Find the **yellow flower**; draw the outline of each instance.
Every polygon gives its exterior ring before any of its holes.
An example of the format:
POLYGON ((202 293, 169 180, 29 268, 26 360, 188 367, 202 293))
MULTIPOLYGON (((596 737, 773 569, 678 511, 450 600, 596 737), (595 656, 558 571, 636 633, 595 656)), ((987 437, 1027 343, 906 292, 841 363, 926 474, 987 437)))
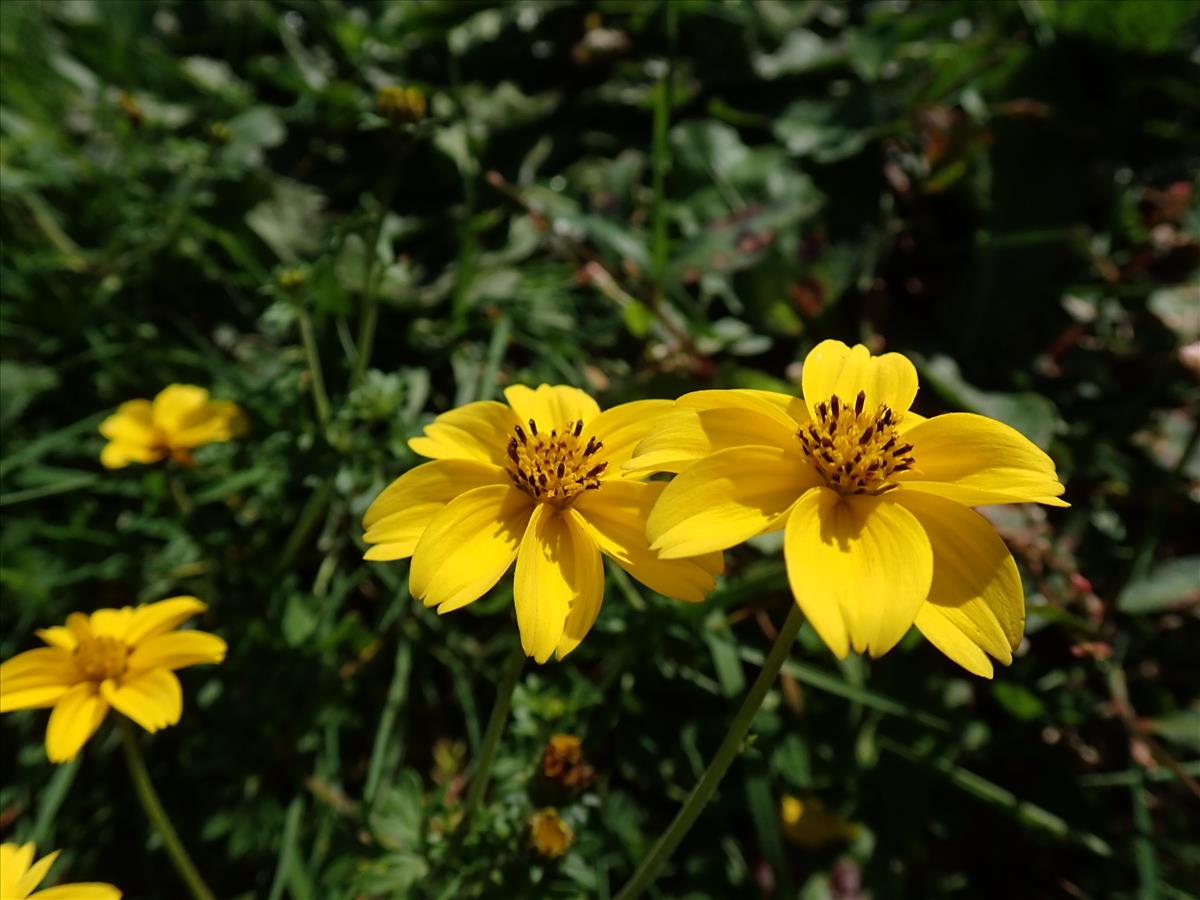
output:
POLYGON ((121 468, 133 463, 154 463, 168 456, 188 466, 192 463, 191 450, 204 444, 227 441, 241 434, 246 426, 244 414, 233 402, 209 400, 208 391, 198 386, 175 384, 164 389, 151 401, 140 399, 126 402, 101 423, 99 430, 109 441, 102 450, 101 461, 106 468, 121 468))
POLYGON ((564 855, 572 845, 574 837, 573 831, 554 808, 547 807, 534 813, 528 821, 531 842, 539 854, 550 859, 556 859, 564 855))
POLYGON ((658 415, 672 408, 669 400, 630 402, 603 412, 589 395, 572 387, 543 385, 535 390, 517 385, 505 390, 507 404, 481 400, 443 414, 408 444, 415 452, 433 459, 402 475, 377 497, 363 518, 368 560, 394 560, 411 556, 410 588, 413 595, 444 614, 473 602, 494 586, 515 560, 514 602, 524 651, 539 662, 568 655, 592 628, 601 606, 604 582, 601 552, 639 581, 664 595, 687 601, 701 601, 722 569, 721 553, 707 552, 688 560, 662 561, 650 550, 644 532, 644 519, 665 485, 622 479, 621 468, 658 415))
POLYGON ((825 340, 809 354, 802 372, 803 399, 763 391, 703 391, 679 399, 676 412, 640 444, 629 471, 680 471, 659 498, 646 523, 652 546, 665 559, 723 550, 757 534, 785 528, 784 555, 794 598, 819 635, 840 659, 852 650, 879 656, 891 649, 914 624, 943 653, 978 676, 992 677, 989 655, 1008 665, 1024 628, 1023 591, 1014 561, 1001 539, 971 506, 1023 502, 1065 506, 1052 459, 1012 428, 982 416, 957 412, 927 419, 908 411, 917 392, 917 371, 908 359, 894 352, 873 358, 865 347, 825 340))
POLYGON ((809 849, 815 849, 855 840, 860 830, 859 826, 837 813, 828 810, 820 800, 814 797, 802 798, 786 794, 780 801, 780 822, 784 837, 795 845, 809 849))
POLYGON ((0 846, 0 900, 120 900, 122 893, 112 885, 97 883, 81 883, 57 886, 33 893, 34 888, 44 879, 61 851, 56 851, 33 863, 35 847, 32 843, 21 845, 5 843, 0 846))
POLYGON ((72 612, 64 626, 46 628, 36 632, 47 647, 26 651, 0 665, 0 713, 22 709, 53 707, 46 732, 46 752, 52 763, 72 760, 101 723, 111 706, 151 733, 178 722, 182 711, 182 690, 174 671, 191 665, 222 662, 227 647, 223 639, 205 632, 174 630, 186 620, 206 609, 205 604, 193 597, 181 596, 134 608, 100 609, 89 615, 72 612))

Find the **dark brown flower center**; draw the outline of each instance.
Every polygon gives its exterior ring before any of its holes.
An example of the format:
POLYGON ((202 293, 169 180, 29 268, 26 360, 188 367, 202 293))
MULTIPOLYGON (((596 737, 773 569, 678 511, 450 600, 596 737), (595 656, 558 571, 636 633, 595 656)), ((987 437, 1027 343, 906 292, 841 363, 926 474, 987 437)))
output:
POLYGON ((866 394, 860 391, 854 403, 850 405, 836 395, 816 406, 816 418, 798 433, 804 454, 820 474, 828 487, 842 494, 881 494, 897 486, 889 480, 893 474, 909 470, 914 464, 911 444, 902 442, 896 431, 898 418, 886 404, 880 404, 872 413, 865 410, 866 394))
POLYGON ((507 454, 513 465, 507 471, 514 483, 536 501, 566 506, 583 491, 600 487, 599 477, 607 467, 607 462, 596 460, 595 455, 604 445, 592 435, 585 444, 579 439, 584 425, 581 419, 570 423, 563 429, 551 429, 548 433, 531 418, 528 422, 528 432, 518 423, 507 446, 507 454))
POLYGON ((128 649, 124 642, 108 636, 100 636, 81 640, 74 650, 74 659, 79 670, 85 679, 97 682, 112 678, 118 678, 126 671, 128 649))

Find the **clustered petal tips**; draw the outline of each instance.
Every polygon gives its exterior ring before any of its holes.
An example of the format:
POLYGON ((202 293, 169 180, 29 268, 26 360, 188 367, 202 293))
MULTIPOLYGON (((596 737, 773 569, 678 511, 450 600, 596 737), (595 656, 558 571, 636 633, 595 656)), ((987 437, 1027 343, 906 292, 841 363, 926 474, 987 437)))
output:
POLYGON ((99 430, 109 441, 101 451, 101 463, 108 468, 123 468, 132 463, 149 464, 168 458, 184 465, 192 465, 192 450, 205 444, 228 441, 245 432, 246 420, 240 408, 232 402, 210 400, 207 390, 193 385, 173 384, 161 391, 152 401, 142 399, 123 402, 115 412, 101 423, 99 430))
POLYGON ((35 888, 43 881, 61 852, 56 851, 47 855, 35 863, 35 845, 31 843, 20 845, 13 843, 0 844, 0 899, 5 900, 120 900, 122 893, 112 885, 100 883, 81 883, 63 884, 35 892, 35 888))
POLYGON ((227 646, 221 638, 204 632, 175 630, 207 607, 194 597, 181 596, 134 608, 100 609, 89 615, 72 613, 65 624, 37 631, 46 647, 27 651, 0 664, 0 713, 23 709, 52 707, 46 735, 46 754, 53 763, 73 760, 112 707, 150 732, 178 723, 182 713, 182 690, 174 671, 193 665, 222 662, 227 646))
POLYGON ((664 488, 646 523, 651 546, 663 559, 724 550, 759 533, 785 528, 784 555, 793 596, 819 635, 839 658, 851 651, 886 654, 914 624, 941 651, 976 675, 992 677, 992 658, 1008 665, 1022 635, 1024 618, 1023 592, 1012 556, 988 523, 970 506, 1031 501, 1064 507, 1062 487, 1050 457, 1012 428, 982 416, 957 412, 926 419, 909 411, 918 387, 913 363, 897 353, 872 356, 866 348, 825 340, 807 356, 802 375, 803 399, 760 391, 703 391, 681 397, 661 427, 641 441, 624 469, 642 475, 661 470, 679 474, 664 488))
POLYGON ((702 601, 722 569, 721 553, 708 553, 687 560, 665 561, 652 552, 644 532, 644 520, 665 485, 625 477, 622 466, 672 403, 660 400, 637 401, 602 411, 589 395, 572 387, 541 385, 536 390, 516 385, 505 390, 506 404, 483 400, 438 416, 409 447, 431 460, 401 475, 374 500, 363 519, 368 560, 392 560, 411 557, 410 586, 413 595, 442 614, 472 603, 493 587, 515 562, 514 597, 523 649, 538 662, 564 657, 580 643, 596 621, 603 600, 604 574, 601 556, 607 556, 649 588, 684 601, 702 601))

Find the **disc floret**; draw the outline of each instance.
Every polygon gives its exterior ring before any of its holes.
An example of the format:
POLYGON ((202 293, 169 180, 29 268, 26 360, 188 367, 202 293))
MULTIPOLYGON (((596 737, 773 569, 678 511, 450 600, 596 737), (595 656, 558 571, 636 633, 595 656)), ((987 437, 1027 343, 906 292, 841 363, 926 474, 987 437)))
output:
POLYGON ((553 428, 547 434, 531 417, 528 421, 528 434, 521 424, 516 425, 507 446, 507 454, 512 463, 507 471, 514 484, 537 502, 566 507, 583 491, 600 488, 600 475, 607 469, 607 462, 596 458, 604 444, 592 434, 584 444, 581 439, 583 420, 570 421, 564 429, 553 428))
POLYGON ((816 418, 797 433, 804 453, 828 487, 842 494, 881 494, 896 487, 890 477, 913 468, 912 445, 902 441, 897 432, 898 418, 887 404, 880 404, 871 412, 866 411, 866 393, 860 390, 852 405, 836 395, 816 405, 816 418))

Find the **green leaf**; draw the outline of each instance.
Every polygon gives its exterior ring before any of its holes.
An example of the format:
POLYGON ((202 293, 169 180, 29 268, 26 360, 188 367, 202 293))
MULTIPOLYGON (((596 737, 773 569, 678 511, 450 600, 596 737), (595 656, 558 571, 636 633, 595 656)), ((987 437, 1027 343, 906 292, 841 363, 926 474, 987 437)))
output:
POLYGON ((1187 556, 1166 560, 1157 564, 1149 573, 1127 585, 1118 597, 1117 604, 1119 610, 1132 615, 1152 614, 1193 604, 1200 600, 1200 556, 1187 556))
POLYGON ((1154 733, 1166 740, 1200 754, 1200 710, 1189 709, 1180 711, 1169 715, 1150 720, 1147 724, 1154 733))

